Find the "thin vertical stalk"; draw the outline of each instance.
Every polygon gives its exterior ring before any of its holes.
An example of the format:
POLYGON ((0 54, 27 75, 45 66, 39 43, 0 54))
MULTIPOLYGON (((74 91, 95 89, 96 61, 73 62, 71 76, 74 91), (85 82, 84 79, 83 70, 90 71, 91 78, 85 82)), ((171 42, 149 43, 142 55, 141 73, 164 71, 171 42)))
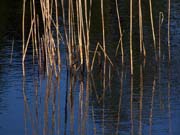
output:
POLYGON ((143 46, 143 23, 142 20, 143 22, 142 15, 142 11, 141 0, 139 0, 139 26, 140 40, 140 56, 142 56, 143 46))
POLYGON ((85 8, 85 15, 86 29, 86 48, 85 52, 86 58, 86 63, 87 71, 90 72, 89 58, 89 43, 90 45, 89 40, 89 22, 88 24, 89 20, 88 15, 87 4, 87 0, 85 0, 84 4, 85 8))
POLYGON ((103 48, 105 53, 104 54, 105 60, 106 58, 106 54, 105 56, 106 51, 106 47, 105 38, 105 32, 104 19, 104 5, 103 0, 101 0, 101 12, 102 26, 102 30, 103 34, 102 32, 103 36, 103 48))
MULTIPOLYGON (((25 29, 24 31, 25 27, 25 19, 26 5, 26 0, 23 0, 23 10, 22 23, 22 55, 24 55, 25 41, 25 29)), ((25 76, 25 72, 24 63, 23 56, 22 59, 22 66, 23 76, 25 76)))
POLYGON ((134 0, 130 0, 130 61, 131 71, 131 75, 133 75, 133 52, 132 48, 133 50, 132 45, 132 27, 133 23, 132 25, 133 16, 132 18, 133 11, 132 13, 133 3, 132 5, 133 1, 134 0))
POLYGON ((154 49, 155 55, 155 59, 157 62, 157 57, 156 48, 157 50, 156 45, 156 39, 154 27, 153 14, 152 8, 152 4, 151 0, 149 0, 150 16, 151 24, 151 26, 153 38, 154 49))
POLYGON ((83 30, 82 29, 83 22, 82 7, 81 0, 78 0, 76 4, 77 4, 77 12, 78 18, 77 16, 78 21, 77 19, 78 23, 78 32, 79 30, 78 37, 79 46, 80 54, 80 62, 82 66, 83 64, 83 47, 82 43, 83 45, 82 40, 83 37, 81 36, 83 36, 82 33, 83 30))
POLYGON ((168 0, 168 58, 169 62, 168 60, 169 64, 171 60, 171 53, 170 48, 171 50, 170 46, 171 48, 170 43, 171 45, 170 38, 170 25, 171 17, 170 19, 171 15, 171 0, 168 0))
POLYGON ((57 40, 56 38, 57 42, 57 48, 58 62, 58 68, 60 72, 61 59, 60 54, 60 50, 59 45, 60 47, 60 43, 59 40, 60 42, 59 37, 59 27, 58 14, 58 5, 57 0, 55 0, 55 4, 56 16, 56 36, 57 40))
MULTIPOLYGON (((106 82, 106 50, 105 35, 105 28, 104 24, 105 26, 104 21, 104 5, 103 0, 101 0, 101 17, 102 21, 101 19, 102 23, 102 30, 103 34, 102 32, 103 36, 103 43, 104 57, 104 63, 103 78, 103 89, 105 92, 106 82)), ((104 116, 104 113, 103 114, 104 116)))

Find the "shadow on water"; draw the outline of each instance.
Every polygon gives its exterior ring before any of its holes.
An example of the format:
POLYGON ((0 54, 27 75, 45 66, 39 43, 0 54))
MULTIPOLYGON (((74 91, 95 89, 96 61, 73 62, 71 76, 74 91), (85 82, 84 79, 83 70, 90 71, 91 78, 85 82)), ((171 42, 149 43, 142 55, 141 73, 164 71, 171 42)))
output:
MULTIPOLYGON (((178 0, 172 0, 172 21, 171 25, 172 63, 168 67, 167 34, 167 1, 153 1, 154 7, 155 26, 158 31, 159 27, 159 12, 164 12, 164 21, 161 27, 161 37, 160 42, 162 46, 161 57, 159 63, 155 63, 153 57, 153 45, 150 26, 149 9, 143 8, 144 26, 144 42, 148 54, 146 60, 141 63, 139 59, 139 41, 138 14, 137 6, 134 6, 134 31, 133 35, 134 53, 134 69, 135 73, 132 77, 129 72, 129 61, 123 66, 116 64, 115 66, 107 65, 106 76, 103 76, 101 57, 98 64, 98 65, 91 74, 86 74, 83 76, 79 73, 67 70, 64 64, 62 69, 57 78, 51 70, 48 77, 37 71, 37 65, 33 66, 31 52, 27 53, 26 76, 22 79, 21 60, 21 42, 18 35, 16 40, 16 31, 18 34, 21 25, 13 26, 17 23, 9 23, 9 18, 14 19, 16 18, 5 11, 8 8, 0 8, 0 14, 4 15, 0 25, 0 122, 0 134, 5 135, 10 135, 14 134, 23 135, 27 135, 31 134, 36 135, 108 135, 130 135, 180 135, 179 127, 180 121, 180 84, 179 79, 180 73, 179 66, 180 54, 179 56, 180 15, 179 17, 180 10, 178 9, 180 4, 178 0), (12 64, 9 64, 11 56, 11 49, 13 36, 15 38, 12 64)), ((115 3, 107 0, 105 6, 106 10, 105 14, 106 38, 107 48, 109 56, 114 60, 114 51, 118 42, 118 25, 114 7, 115 3)), ((120 13, 124 36, 125 58, 129 59, 129 7, 129 2, 123 2, 120 0, 120 13)), ((91 42, 93 51, 98 40, 102 40, 99 16, 101 15, 95 12, 100 5, 99 1, 93 1, 96 3, 93 8, 91 34, 91 42)), ((17 9, 17 15, 22 4, 13 3, 12 6, 17 7, 8 12, 13 12, 17 9)), ((8 7, 8 3, 1 2, 0 7, 8 7)), ((148 1, 143 1, 143 7, 148 7, 148 1)), ((120 61, 120 53, 115 61, 120 61)), ((157 30, 156 32, 156 38, 159 38, 157 30)), ((136 0, 133 5, 137 5, 136 0)))

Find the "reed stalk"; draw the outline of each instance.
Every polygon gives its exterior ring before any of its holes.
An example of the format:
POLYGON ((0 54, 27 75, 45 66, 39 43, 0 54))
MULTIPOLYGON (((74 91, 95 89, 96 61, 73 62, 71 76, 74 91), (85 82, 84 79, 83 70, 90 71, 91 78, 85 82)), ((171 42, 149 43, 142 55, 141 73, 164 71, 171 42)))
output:
POLYGON ((149 4, 150 14, 151 25, 153 40, 154 49, 155 55, 155 59, 157 62, 157 56, 156 49, 157 51, 156 44, 156 39, 154 27, 153 13, 152 8, 152 2, 153 1, 149 0, 149 4))
POLYGON ((60 54, 60 50, 59 45, 60 47, 60 43, 59 40, 60 42, 59 35, 59 26, 58 15, 59 17, 58 12, 58 5, 57 0, 55 0, 55 8, 56 12, 55 10, 56 14, 56 33, 57 47, 57 53, 58 57, 57 55, 58 59, 58 69, 60 73, 61 58, 60 54))
POLYGON ((105 26, 104 21, 104 5, 103 0, 101 0, 101 15, 102 27, 103 41, 102 45, 103 44, 104 53, 104 57, 106 60, 106 54, 105 56, 106 51, 106 47, 105 38, 105 28, 104 24, 105 26))
POLYGON ((143 50, 143 21, 142 23, 143 20, 142 15, 142 11, 141 0, 139 0, 139 26, 140 40, 139 38, 140 42, 140 56, 142 56, 143 50))
POLYGON ((170 43, 171 45, 170 38, 170 30, 171 16, 171 0, 168 0, 168 61, 170 64, 171 58, 171 53, 170 48, 171 50, 170 46, 171 47, 170 43))
MULTIPOLYGON (((26 0, 23 0, 23 9, 22 22, 22 55, 24 55, 25 41, 25 20, 26 6, 26 0)), ((22 66, 23 76, 25 76, 25 70, 23 58, 22 56, 22 66)))
POLYGON ((132 12, 133 8, 132 10, 133 6, 133 0, 130 0, 130 61, 131 71, 131 75, 133 75, 133 54, 132 41, 132 32, 133 18, 133 10, 132 12))

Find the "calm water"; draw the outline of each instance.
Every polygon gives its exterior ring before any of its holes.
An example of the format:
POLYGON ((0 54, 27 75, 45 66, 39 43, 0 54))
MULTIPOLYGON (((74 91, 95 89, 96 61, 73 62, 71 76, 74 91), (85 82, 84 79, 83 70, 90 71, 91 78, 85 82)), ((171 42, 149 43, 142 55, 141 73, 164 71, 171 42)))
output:
MULTIPOLYGON (((106 86, 103 86, 103 77, 100 69, 98 65, 92 74, 84 76, 83 80, 77 75, 69 72, 65 66, 65 61, 63 61, 63 67, 57 79, 52 76, 46 77, 43 73, 39 73, 36 66, 34 67, 32 63, 32 54, 29 50, 26 63, 26 77, 22 79, 21 60, 21 1, 15 1, 8 0, 0 3, 0 14, 1 18, 0 25, 0 135, 58 135, 102 135, 127 135, 131 134, 138 135, 180 135, 180 82, 179 78, 180 74, 180 37, 180 4, 179 0, 172 0, 171 29, 171 51, 172 57, 171 66, 168 66, 167 35, 167 0, 153 1, 154 9, 154 14, 156 33, 158 36, 158 26, 159 12, 163 12, 165 17, 162 26, 161 36, 162 54, 160 63, 155 64, 154 60, 153 47, 150 24, 149 14, 148 1, 143 1, 143 9, 144 41, 147 51, 146 65, 141 65, 138 59, 139 44, 138 29, 138 12, 137 8, 138 2, 134 0, 134 25, 133 29, 134 61, 134 70, 135 74, 132 78, 129 73, 129 56, 128 52, 129 40, 129 3, 120 0, 120 13, 124 35, 125 57, 127 59, 124 67, 122 69, 120 64, 116 64, 115 68, 107 66, 106 86), (10 65, 12 49, 12 43, 14 47, 13 52, 12 62, 10 65)), ((109 0, 105 0, 105 14, 106 40, 109 56, 113 58, 113 53, 116 48, 118 41, 118 27, 115 7, 115 3, 109 0)), ((92 17, 91 36, 91 45, 93 50, 97 41, 102 41, 100 15, 99 9, 100 5, 99 1, 94 1, 92 17)), ((65 49, 61 44, 62 56, 65 60, 65 49)))

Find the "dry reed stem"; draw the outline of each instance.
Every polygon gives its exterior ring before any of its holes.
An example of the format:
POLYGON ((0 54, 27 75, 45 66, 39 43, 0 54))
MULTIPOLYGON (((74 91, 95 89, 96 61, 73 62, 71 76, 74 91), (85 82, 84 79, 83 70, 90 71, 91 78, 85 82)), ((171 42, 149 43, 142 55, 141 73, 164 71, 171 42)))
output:
POLYGON ((155 59, 157 62, 157 57, 156 48, 157 50, 156 45, 156 39, 154 27, 153 14, 152 8, 152 4, 151 0, 149 0, 150 16, 151 24, 152 33, 153 39, 154 49, 155 55, 155 59))
POLYGON ((106 56, 105 54, 106 50, 105 36, 105 32, 104 19, 104 5, 103 0, 101 0, 101 15, 102 23, 102 27, 103 41, 103 46, 104 50, 103 48, 104 52, 104 58, 106 59, 105 55, 106 56))
POLYGON ((34 21, 34 29, 33 30, 34 40, 35 50, 37 51, 35 51, 38 58, 38 53, 37 40, 37 26, 36 17, 36 13, 35 0, 33 0, 33 17, 35 18, 34 21))
POLYGON ((83 38, 82 35, 82 25, 83 21, 82 23, 83 19, 82 12, 82 7, 81 0, 79 0, 76 2, 77 8, 77 16, 78 30, 78 41, 79 45, 80 57, 80 64, 83 65, 83 48, 82 43, 83 45, 82 41, 83 43, 82 38, 83 38))
POLYGON ((168 0, 168 59, 170 64, 171 58, 171 53, 170 48, 171 50, 170 46, 171 48, 170 43, 171 45, 170 38, 170 30, 171 16, 171 0, 168 0))
POLYGON ((55 8, 56 12, 55 10, 56 14, 56 36, 57 40, 56 38, 57 42, 57 53, 58 57, 57 55, 58 59, 58 69, 60 73, 61 58, 60 54, 60 50, 59 45, 60 47, 60 43, 59 40, 60 42, 59 35, 59 27, 58 14, 58 5, 57 0, 55 0, 55 8))
MULTIPOLYGON (((23 9, 22 22, 22 54, 24 55, 25 41, 25 20, 26 6, 26 0, 23 0, 23 9)), ((25 71, 23 57, 22 58, 22 66, 23 76, 25 76, 25 71)))
POLYGON ((133 54, 132 41, 132 29, 133 21, 132 23, 133 19, 133 15, 132 17, 133 13, 133 10, 132 12, 133 8, 133 0, 130 0, 130 61, 131 71, 131 75, 133 75, 133 54))
POLYGON ((89 21, 87 7, 87 0, 85 0, 84 4, 85 10, 85 17, 86 31, 86 42, 85 46, 86 50, 85 51, 86 59, 86 63, 87 71, 90 72, 89 59, 89 43, 90 45, 89 40, 89 25, 91 24, 88 23, 89 21))
POLYGON ((139 0, 139 27, 140 37, 139 41, 140 39, 140 56, 142 56, 143 48, 143 24, 142 20, 143 22, 142 15, 142 11, 141 0, 139 0))
MULTIPOLYGON (((101 15, 102 27, 103 41, 103 46, 104 58, 103 73, 103 95, 105 94, 106 82, 106 49, 105 34, 105 29, 104 14, 104 5, 103 0, 101 0, 101 15)), ((104 108, 103 110, 103 120, 104 120, 104 108)), ((104 105, 104 96, 103 97, 103 107, 104 105)), ((104 127, 103 129, 103 134, 104 132, 104 127)), ((104 121, 103 121, 103 125, 104 125, 104 121)))
MULTIPOLYGON (((34 20, 34 18, 31 23, 31 27, 30 30, 26 44, 23 52, 24 52, 23 55, 22 59, 23 65, 25 60, 27 50, 29 43, 32 32, 33 28, 34 20)), ((24 75, 25 75, 25 74, 24 73, 24 75)))

